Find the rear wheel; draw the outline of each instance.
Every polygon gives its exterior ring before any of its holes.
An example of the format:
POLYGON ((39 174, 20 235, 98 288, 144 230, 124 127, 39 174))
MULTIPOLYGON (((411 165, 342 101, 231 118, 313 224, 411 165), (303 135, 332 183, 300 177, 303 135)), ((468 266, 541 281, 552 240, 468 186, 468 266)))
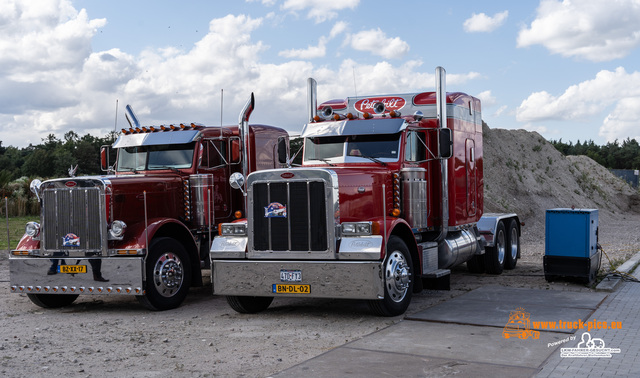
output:
POLYGON ((35 304, 41 307, 46 308, 58 308, 66 306, 72 304, 78 296, 77 294, 27 294, 28 298, 35 304))
POLYGON ((485 271, 489 274, 501 274, 504 268, 506 251, 506 241, 507 239, 504 225, 502 221, 499 221, 496 229, 495 244, 493 247, 486 247, 485 260, 485 271))
POLYGON ((185 299, 190 286, 191 278, 190 262, 189 257, 184 248, 179 242, 172 238, 163 237, 154 240, 151 244, 150 253, 147 259, 146 273, 145 294, 137 297, 140 302, 151 310, 166 310, 178 307, 185 299))
POLYGON ((520 251, 520 242, 517 223, 515 219, 513 219, 508 223, 509 225, 506 231, 507 238, 504 269, 510 270, 515 268, 517 263, 518 255, 520 251))
POLYGON ((273 300, 273 297, 264 297, 242 296, 226 296, 226 299, 231 308, 240 313, 257 313, 265 310, 269 307, 273 300))
POLYGON ((385 316, 395 316, 403 314, 409 306, 413 290, 412 269, 412 262, 409 250, 403 240, 396 236, 391 236, 389 240, 387 248, 387 255, 383 267, 384 298, 380 300, 371 300, 368 302, 371 310, 378 315, 385 316))

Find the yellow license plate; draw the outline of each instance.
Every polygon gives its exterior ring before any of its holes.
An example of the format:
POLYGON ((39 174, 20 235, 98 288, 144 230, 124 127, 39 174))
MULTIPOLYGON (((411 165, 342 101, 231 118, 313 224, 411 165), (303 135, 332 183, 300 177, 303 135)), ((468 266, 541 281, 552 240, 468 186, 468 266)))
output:
POLYGON ((272 293, 283 294, 310 294, 310 285, 300 284, 273 284, 272 289, 272 293))
POLYGON ((87 266, 85 265, 61 265, 60 268, 60 272, 63 273, 69 273, 73 274, 78 273, 87 273, 87 266))

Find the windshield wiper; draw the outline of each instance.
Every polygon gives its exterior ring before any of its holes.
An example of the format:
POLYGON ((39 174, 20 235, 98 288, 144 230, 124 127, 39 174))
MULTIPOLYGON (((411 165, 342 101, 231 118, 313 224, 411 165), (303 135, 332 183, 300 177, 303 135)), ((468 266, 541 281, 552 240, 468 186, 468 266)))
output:
POLYGON ((331 166, 336 166, 327 160, 329 159, 318 158, 314 160, 318 160, 321 161, 331 166))
POLYGON ((359 157, 367 158, 368 159, 382 165, 382 166, 386 166, 387 164, 384 162, 374 157, 361 154, 359 157))
POLYGON ((180 171, 174 167, 168 166, 164 165, 166 166, 154 166, 153 168, 154 170, 163 169, 168 169, 178 173, 182 172, 180 171))

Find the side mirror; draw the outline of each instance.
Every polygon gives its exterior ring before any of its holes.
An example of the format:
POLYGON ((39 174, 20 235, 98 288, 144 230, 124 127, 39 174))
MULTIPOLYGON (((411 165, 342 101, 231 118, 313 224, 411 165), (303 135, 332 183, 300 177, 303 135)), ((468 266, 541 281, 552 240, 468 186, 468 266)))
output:
POLYGON ((231 174, 229 178, 229 183, 232 188, 241 190, 242 192, 245 182, 245 177, 240 172, 236 172, 232 174, 231 174))
POLYGON ((279 138, 278 139, 277 150, 278 162, 281 164, 287 164, 289 161, 288 150, 287 145, 287 141, 285 137, 281 137, 279 138))
POLYGON ((30 184, 30 190, 34 193, 38 200, 40 200, 40 198, 39 194, 42 183, 39 179, 34 179, 30 184))
POLYGON ((447 159, 452 157, 452 138, 451 129, 446 128, 438 129, 439 131, 438 135, 439 149, 439 157, 443 159, 447 159))

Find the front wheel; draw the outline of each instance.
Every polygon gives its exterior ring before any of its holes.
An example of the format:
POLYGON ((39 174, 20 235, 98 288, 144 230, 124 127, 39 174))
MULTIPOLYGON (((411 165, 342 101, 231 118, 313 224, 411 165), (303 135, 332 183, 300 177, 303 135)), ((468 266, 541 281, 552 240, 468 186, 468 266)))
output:
POLYGON ((388 317, 401 315, 405 312, 410 303, 413 290, 412 269, 412 262, 409 250, 403 240, 396 236, 391 236, 387 246, 387 255, 383 264, 383 268, 384 298, 380 300, 370 300, 368 303, 371 310, 378 315, 388 317))
POLYGON ((139 301, 149 309, 162 311, 178 307, 185 299, 190 286, 191 278, 190 262, 189 257, 184 248, 179 242, 174 239, 166 237, 162 237, 154 240, 151 244, 150 251, 146 264, 146 271, 145 294, 137 297, 139 301))
POLYGON ((265 310, 269 307, 273 300, 273 297, 263 297, 241 296, 226 296, 226 300, 232 309, 240 313, 246 314, 257 313, 265 310))
POLYGON ((28 298, 35 304, 41 307, 46 308, 58 308, 66 306, 72 304, 76 300, 79 295, 75 294, 27 294, 28 298))

